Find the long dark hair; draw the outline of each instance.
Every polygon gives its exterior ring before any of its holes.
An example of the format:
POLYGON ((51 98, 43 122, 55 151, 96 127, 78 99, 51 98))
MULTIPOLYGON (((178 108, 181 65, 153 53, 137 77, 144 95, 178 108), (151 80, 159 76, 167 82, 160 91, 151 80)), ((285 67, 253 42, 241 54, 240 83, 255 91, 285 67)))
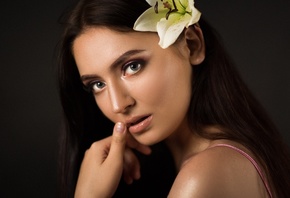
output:
MULTIPOLYGON (((289 196, 290 183, 289 179, 290 171, 290 162, 288 149, 282 139, 280 134, 259 103, 245 85, 222 46, 218 35, 210 25, 202 18, 199 23, 204 35, 206 47, 206 57, 204 62, 193 70, 193 76, 191 105, 188 114, 190 125, 200 136, 210 139, 229 139, 239 142, 253 152, 265 170, 273 187, 272 191, 274 191, 277 197, 285 197, 289 196), (224 129, 222 133, 214 134, 208 133, 204 128, 209 125, 218 126, 224 129)), ((58 76, 59 82, 59 90, 64 117, 63 126, 60 142, 60 169, 62 197, 72 197, 78 174, 79 167, 85 150, 95 141, 106 136, 107 127, 112 127, 112 123, 103 116, 96 104, 92 95, 84 91, 71 50, 72 44, 76 37, 81 34, 84 28, 91 26, 103 26, 111 28, 117 31, 131 31, 135 21, 149 6, 145 0, 81 0, 64 18, 64 33, 60 44, 58 76)))

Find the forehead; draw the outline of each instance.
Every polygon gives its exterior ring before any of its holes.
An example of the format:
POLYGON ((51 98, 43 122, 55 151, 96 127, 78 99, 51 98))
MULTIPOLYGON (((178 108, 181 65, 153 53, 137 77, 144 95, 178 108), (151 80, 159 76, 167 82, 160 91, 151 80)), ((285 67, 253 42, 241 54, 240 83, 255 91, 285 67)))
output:
POLYGON ((73 44, 72 49, 74 57, 80 73, 88 68, 95 67, 98 65, 109 65, 116 59, 121 55, 130 50, 141 49, 149 50, 153 48, 158 47, 158 37, 156 33, 127 32, 119 32, 111 30, 107 28, 99 27, 95 28, 90 28, 86 29, 83 33, 76 38, 73 44))

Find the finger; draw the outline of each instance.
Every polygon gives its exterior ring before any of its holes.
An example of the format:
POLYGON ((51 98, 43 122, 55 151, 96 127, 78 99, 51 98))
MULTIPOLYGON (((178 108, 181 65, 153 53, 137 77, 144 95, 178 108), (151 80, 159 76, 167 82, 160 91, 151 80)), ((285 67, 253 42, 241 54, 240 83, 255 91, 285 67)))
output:
POLYGON ((124 123, 119 122, 115 124, 112 136, 110 150, 106 161, 108 161, 117 162, 115 161, 123 162, 123 158, 126 142, 126 128, 124 124, 124 123))
POLYGON ((148 146, 144 145, 140 143, 136 140, 135 139, 130 133, 128 133, 127 138, 127 146, 140 152, 147 155, 151 154, 151 148, 148 146))
POLYGON ((114 193, 118 185, 122 175, 124 163, 123 157, 126 143, 126 128, 124 124, 122 123, 116 123, 114 127, 112 136, 111 137, 111 143, 108 155, 103 164, 102 165, 102 172, 106 181, 106 185, 104 182, 104 186, 108 186, 105 188, 111 189, 114 193))
POLYGON ((138 159, 131 149, 127 148, 125 149, 124 158, 124 169, 123 173, 125 182, 129 184, 130 184, 134 181, 132 180, 138 180, 140 177, 140 164, 138 159))

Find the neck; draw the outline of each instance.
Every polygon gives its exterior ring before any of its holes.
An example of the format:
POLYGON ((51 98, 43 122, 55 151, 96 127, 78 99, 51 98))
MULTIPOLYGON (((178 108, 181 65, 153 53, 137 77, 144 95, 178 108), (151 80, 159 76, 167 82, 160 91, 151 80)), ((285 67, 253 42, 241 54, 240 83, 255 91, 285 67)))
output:
POLYGON ((194 131, 192 131, 187 127, 182 127, 174 132, 171 136, 166 139, 166 143, 168 147, 172 154, 177 170, 180 170, 181 167, 184 162, 191 157, 204 150, 210 145, 211 140, 208 140, 198 136, 194 131))

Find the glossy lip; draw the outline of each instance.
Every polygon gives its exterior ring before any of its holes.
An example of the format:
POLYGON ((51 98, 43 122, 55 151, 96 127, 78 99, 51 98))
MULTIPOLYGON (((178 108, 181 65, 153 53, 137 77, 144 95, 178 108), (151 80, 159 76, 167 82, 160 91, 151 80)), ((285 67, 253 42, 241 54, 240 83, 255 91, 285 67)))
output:
POLYGON ((138 116, 134 117, 129 120, 127 120, 126 125, 127 126, 130 133, 139 133, 145 130, 151 123, 152 117, 153 119, 152 115, 145 115, 141 116, 138 116), (137 121, 143 119, 141 118, 146 118, 140 122, 137 121), (137 124, 132 124, 135 123, 137 124))

